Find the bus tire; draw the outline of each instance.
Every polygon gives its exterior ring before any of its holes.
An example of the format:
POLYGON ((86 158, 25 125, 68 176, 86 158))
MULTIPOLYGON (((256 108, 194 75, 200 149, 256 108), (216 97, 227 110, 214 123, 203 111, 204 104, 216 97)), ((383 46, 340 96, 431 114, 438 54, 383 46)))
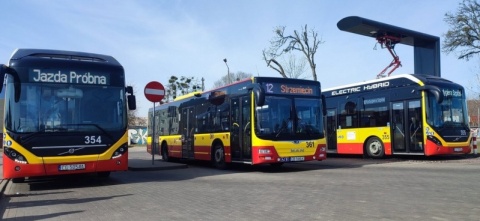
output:
POLYGON ((377 159, 385 157, 384 156, 385 151, 384 146, 380 139, 379 139, 376 137, 372 137, 368 139, 366 145, 366 151, 369 157, 377 159))
POLYGON ((98 177, 103 178, 108 178, 110 176, 111 172, 109 171, 105 171, 103 172, 98 172, 97 175, 98 177))
POLYGON ((226 166, 225 157, 223 145, 219 143, 218 143, 214 145, 212 157, 213 163, 214 166, 219 169, 226 169, 226 166))
POLYGON ((172 161, 171 160, 169 156, 168 155, 168 148, 166 144, 164 142, 161 147, 161 152, 162 160, 168 162, 172 161))
POLYGON ((25 177, 20 177, 18 178, 13 178, 10 180, 14 183, 24 183, 25 181, 25 177))
POLYGON ((270 164, 272 168, 277 169, 283 168, 282 167, 284 163, 282 162, 278 163, 272 163, 270 164))

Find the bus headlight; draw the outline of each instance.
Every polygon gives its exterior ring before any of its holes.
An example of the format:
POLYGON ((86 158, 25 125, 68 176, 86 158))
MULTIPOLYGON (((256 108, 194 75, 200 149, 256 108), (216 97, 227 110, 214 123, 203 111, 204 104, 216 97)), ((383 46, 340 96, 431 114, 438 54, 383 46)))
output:
POLYGON ((28 163, 24 156, 19 153, 15 150, 11 148, 7 147, 5 147, 4 152, 5 155, 9 158, 17 163, 24 164, 28 164, 28 163))
POLYGON ((270 149, 260 149, 258 150, 259 152, 257 153, 262 154, 270 154, 271 153, 270 149))
POLYGON ((123 145, 116 150, 115 151, 112 156, 112 159, 115 159, 120 157, 127 152, 128 148, 124 145, 123 145))

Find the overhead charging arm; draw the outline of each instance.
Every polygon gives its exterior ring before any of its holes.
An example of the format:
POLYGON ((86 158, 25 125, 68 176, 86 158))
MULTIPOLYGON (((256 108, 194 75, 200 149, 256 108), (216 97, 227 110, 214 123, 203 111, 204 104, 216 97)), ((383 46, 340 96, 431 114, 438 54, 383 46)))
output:
POLYGON ((402 44, 412 46, 414 50, 414 74, 441 76, 440 69, 440 38, 438 37, 415 31, 371 20, 356 16, 351 16, 341 19, 337 24, 337 26, 340 30, 366 36, 375 38, 382 46, 382 48, 387 48, 393 57, 393 60, 377 77, 384 75, 388 68, 393 68, 388 74, 389 75, 402 64, 400 61, 394 50, 394 46, 397 44, 402 44))
POLYGON ((381 47, 383 48, 387 48, 387 49, 391 55, 392 55, 393 59, 389 65, 385 68, 377 75, 377 79, 390 76, 391 73, 399 67, 401 66, 401 62, 398 55, 396 53, 394 49, 395 45, 400 42, 401 38, 393 36, 384 34, 385 35, 378 35, 376 39, 378 43, 380 43, 381 47), (387 73, 389 74, 385 75, 385 72, 390 68, 393 68, 387 73))

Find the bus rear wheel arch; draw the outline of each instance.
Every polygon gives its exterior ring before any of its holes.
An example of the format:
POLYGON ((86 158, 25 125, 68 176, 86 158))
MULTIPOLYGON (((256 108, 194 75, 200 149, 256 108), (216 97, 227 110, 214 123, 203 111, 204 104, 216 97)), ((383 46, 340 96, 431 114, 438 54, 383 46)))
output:
POLYGON ((385 151, 384 145, 381 140, 377 137, 372 137, 368 139, 365 146, 365 150, 367 154, 369 157, 377 159, 382 158, 384 157, 385 151))

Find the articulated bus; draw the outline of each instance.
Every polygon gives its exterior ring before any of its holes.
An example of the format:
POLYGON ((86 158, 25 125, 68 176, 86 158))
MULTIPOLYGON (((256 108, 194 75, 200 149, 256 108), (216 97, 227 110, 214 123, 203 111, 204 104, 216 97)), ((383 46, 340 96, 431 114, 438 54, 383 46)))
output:
POLYGON ((35 49, 16 49, 12 55, 7 65, 1 65, 0 76, 4 77, 3 87, 5 92, 4 111, 3 145, 4 149, 3 162, 3 177, 19 183, 26 178, 43 176, 84 173, 96 173, 100 176, 109 176, 111 171, 124 171, 128 169, 127 102, 130 109, 135 109, 135 98, 131 87, 125 87, 125 76, 123 67, 112 56, 78 52, 35 49))
POLYGON ((373 158, 381 158, 387 155, 426 155, 424 156, 470 153, 470 145, 471 139, 469 131, 465 92, 462 86, 442 78, 428 75, 404 74, 328 89, 322 92, 326 100, 327 108, 326 123, 327 153, 348 154, 363 154, 373 158))
POLYGON ((159 154, 167 161, 174 159, 186 159, 211 161, 215 167, 223 169, 230 163, 241 163, 254 165, 263 164, 279 166, 286 162, 297 162, 326 159, 326 151, 323 127, 323 114, 325 110, 321 98, 320 82, 315 81, 294 79, 263 77, 253 77, 219 88, 204 92, 196 92, 177 98, 172 102, 163 104, 149 110, 148 117, 148 128, 147 151, 151 154, 159 154), (155 124, 155 137, 152 133, 155 124), (151 140, 153 135, 156 141, 151 140))

